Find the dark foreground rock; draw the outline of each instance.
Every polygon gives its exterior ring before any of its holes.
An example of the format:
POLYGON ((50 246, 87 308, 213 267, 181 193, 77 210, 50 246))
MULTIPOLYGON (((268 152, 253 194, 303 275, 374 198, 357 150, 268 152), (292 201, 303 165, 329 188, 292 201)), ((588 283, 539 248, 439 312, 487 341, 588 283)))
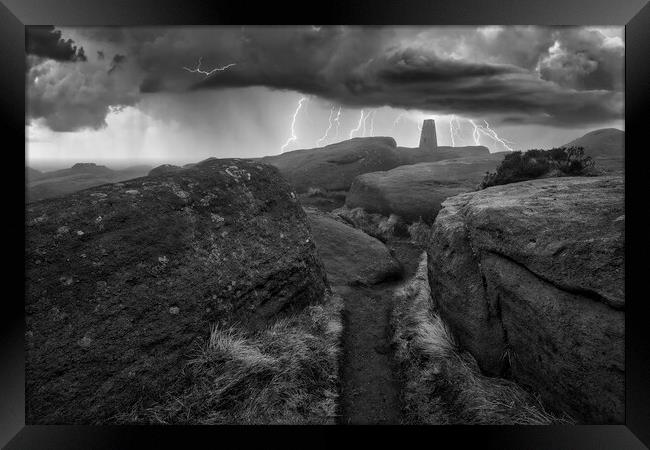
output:
POLYGON ((429 277, 434 302, 464 347, 475 356, 483 370, 492 375, 505 374, 538 392, 552 408, 563 411, 586 423, 622 423, 624 418, 624 224, 623 181, 621 177, 543 179, 494 187, 478 192, 462 194, 447 200, 435 221, 429 247, 429 277))
POLYGON ((487 171, 493 171, 503 159, 503 152, 493 155, 488 154, 482 156, 451 159, 398 167, 388 171, 368 173, 358 176, 354 181, 346 198, 346 207, 351 208, 362 208, 368 212, 386 215, 395 214, 410 222, 421 218, 429 223, 439 211, 441 203, 447 198, 461 193, 475 190, 487 171))
POLYGON ((380 241, 332 217, 310 208, 308 214, 315 242, 327 273, 329 282, 333 285, 345 285, 357 283, 365 285, 371 285, 390 279, 398 278, 402 273, 402 268, 400 264, 391 254, 387 247, 380 241))
POLYGON ((237 320, 245 327, 257 327, 276 315, 321 300, 326 287, 325 275, 314 244, 306 216, 289 185, 273 167, 236 160, 211 160, 172 174, 97 187, 62 198, 36 202, 28 207, 26 255, 26 423, 108 423, 115 414, 129 412, 136 402, 144 406, 186 387, 182 369, 189 356, 209 335, 211 325, 227 326, 237 320))

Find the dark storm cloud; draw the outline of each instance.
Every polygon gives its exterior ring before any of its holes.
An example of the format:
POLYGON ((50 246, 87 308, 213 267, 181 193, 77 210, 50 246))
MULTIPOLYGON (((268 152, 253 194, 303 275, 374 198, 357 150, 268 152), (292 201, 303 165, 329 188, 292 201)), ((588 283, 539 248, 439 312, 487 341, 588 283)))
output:
POLYGON ((556 82, 560 85, 582 90, 593 90, 597 89, 612 90, 623 90, 623 69, 624 47, 604 45, 602 36, 598 31, 579 29, 565 29, 545 57, 540 60, 540 73, 543 79, 556 82))
MULTIPOLYGON (((136 28, 132 29, 98 28, 79 30, 81 36, 95 43, 118 46, 120 61, 113 60, 109 70, 112 80, 98 77, 92 88, 96 100, 78 97, 73 111, 85 109, 88 100, 102 103, 95 111, 107 111, 110 105, 135 104, 139 96, 147 94, 258 86, 319 96, 332 102, 351 107, 377 107, 386 106, 476 117, 490 115, 510 123, 542 123, 557 126, 593 124, 622 118, 622 79, 623 47, 597 31, 583 28, 511 27, 410 28, 400 27, 250 27, 136 28), (207 77, 194 71, 200 58, 204 72, 231 63, 236 65, 207 77), (115 80, 127 78, 133 91, 124 96, 115 80)), ((100 114, 78 119, 86 126, 97 127, 105 123, 100 114)), ((57 121, 61 127, 79 128, 74 119, 57 121)), ((70 113, 55 105, 48 105, 58 116, 70 113)))
POLYGON ((117 54, 113 57, 110 68, 109 67, 108 72, 109 74, 113 72, 126 58, 126 55, 117 54))
POLYGON ((51 59, 58 61, 69 61, 74 62, 87 60, 83 47, 77 47, 71 39, 65 40, 61 38, 61 31, 55 30, 54 26, 26 26, 26 54, 51 59))
MULTIPOLYGON (((412 49, 390 51, 358 65, 342 63, 330 73, 301 63, 299 68, 273 71, 263 67, 239 65, 226 72, 198 81, 191 89, 203 89, 260 85, 278 89, 292 89, 308 94, 314 94, 348 107, 376 107, 387 106, 469 116, 499 115, 510 116, 512 121, 565 126, 596 123, 621 118, 623 93, 611 90, 578 90, 569 83, 559 83, 554 80, 547 80, 530 70, 510 64, 481 63, 441 58, 433 54, 425 55, 412 49)), ((295 62, 306 60, 295 55, 295 62)))

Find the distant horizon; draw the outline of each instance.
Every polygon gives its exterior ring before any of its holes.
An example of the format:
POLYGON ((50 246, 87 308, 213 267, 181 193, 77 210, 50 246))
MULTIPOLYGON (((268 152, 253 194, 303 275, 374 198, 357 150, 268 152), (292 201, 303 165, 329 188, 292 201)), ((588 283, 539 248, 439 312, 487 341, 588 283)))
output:
MULTIPOLYGON (((38 160, 30 162, 26 159, 25 166, 34 169, 44 172, 54 171, 69 168, 79 163, 91 163, 117 170, 122 170, 133 167, 142 166, 148 166, 152 168, 165 164, 170 164, 180 166, 187 164, 195 163, 211 157, 211 156, 194 160, 181 159, 171 160, 156 160, 116 159, 112 158, 88 160, 38 160)), ((619 128, 615 127, 605 127, 603 128, 596 128, 559 144, 547 147, 537 147, 546 149, 555 146, 563 145, 588 133, 603 129, 613 129, 624 132, 624 127, 619 128)), ((231 158, 261 158, 258 156, 254 157, 241 155, 239 156, 226 156, 220 157, 220 159, 231 158)), ((285 153, 301 150, 305 150, 318 147, 309 147, 289 150, 285 153)), ((337 142, 333 142, 323 146, 332 145, 349 140, 348 138, 337 142)), ((412 147, 403 146, 397 143, 397 147, 408 148, 417 148, 417 145, 412 147)), ((463 147, 475 145, 476 144, 470 144, 456 147, 463 147)), ((374 137, 393 137, 391 136, 371 136, 374 137)), ((441 147, 451 147, 446 145, 438 145, 441 147)), ((27 157, 30 153, 26 151, 27 157)), ((534 147, 523 150, 528 150, 534 147)), ((501 150, 502 152, 508 150, 501 150)))

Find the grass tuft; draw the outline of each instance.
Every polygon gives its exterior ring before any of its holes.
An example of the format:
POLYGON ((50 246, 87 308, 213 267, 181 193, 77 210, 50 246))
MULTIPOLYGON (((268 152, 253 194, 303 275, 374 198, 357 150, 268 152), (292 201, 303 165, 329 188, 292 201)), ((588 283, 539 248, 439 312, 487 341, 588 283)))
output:
POLYGON ((237 327, 212 327, 208 341, 194 352, 183 370, 189 379, 188 387, 179 395, 170 395, 163 401, 151 406, 134 405, 133 410, 116 418, 117 423, 185 424, 335 424, 338 393, 338 365, 340 349, 342 299, 332 295, 324 304, 310 306, 292 316, 280 319, 258 332, 249 332, 237 327))
POLYGON ((412 223, 408 226, 408 232, 412 242, 419 246, 423 248, 428 244, 429 237, 431 232, 431 227, 424 222, 420 216, 419 220, 412 223))
POLYGON ((487 172, 478 189, 484 189, 488 187, 512 183, 543 177, 578 176, 592 176, 597 175, 601 172, 595 168, 594 160, 585 154, 583 147, 561 147, 548 150, 531 149, 525 152, 515 151, 507 154, 494 172, 487 172))
POLYGON ((546 411, 540 400, 512 381, 484 376, 471 354, 460 351, 452 334, 440 316, 435 313, 431 300, 427 271, 427 255, 423 253, 416 275, 402 287, 396 290, 396 303, 391 318, 392 343, 395 349, 395 357, 402 383, 402 413, 404 422, 414 424, 445 424, 538 425, 558 423, 572 423, 568 417, 557 417, 546 411))
POLYGON ((400 216, 393 214, 387 217, 377 213, 370 213, 359 207, 351 209, 344 206, 331 212, 352 226, 381 241, 386 242, 393 237, 408 237, 407 225, 400 216))

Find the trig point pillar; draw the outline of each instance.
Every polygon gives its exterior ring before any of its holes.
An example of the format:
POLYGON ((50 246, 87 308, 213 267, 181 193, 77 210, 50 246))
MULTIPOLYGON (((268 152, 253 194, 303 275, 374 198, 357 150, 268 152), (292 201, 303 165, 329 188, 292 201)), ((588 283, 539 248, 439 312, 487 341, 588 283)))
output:
POLYGON ((431 119, 426 119, 423 123, 419 145, 419 149, 428 149, 434 151, 437 149, 437 137, 436 133, 435 120, 431 119))

